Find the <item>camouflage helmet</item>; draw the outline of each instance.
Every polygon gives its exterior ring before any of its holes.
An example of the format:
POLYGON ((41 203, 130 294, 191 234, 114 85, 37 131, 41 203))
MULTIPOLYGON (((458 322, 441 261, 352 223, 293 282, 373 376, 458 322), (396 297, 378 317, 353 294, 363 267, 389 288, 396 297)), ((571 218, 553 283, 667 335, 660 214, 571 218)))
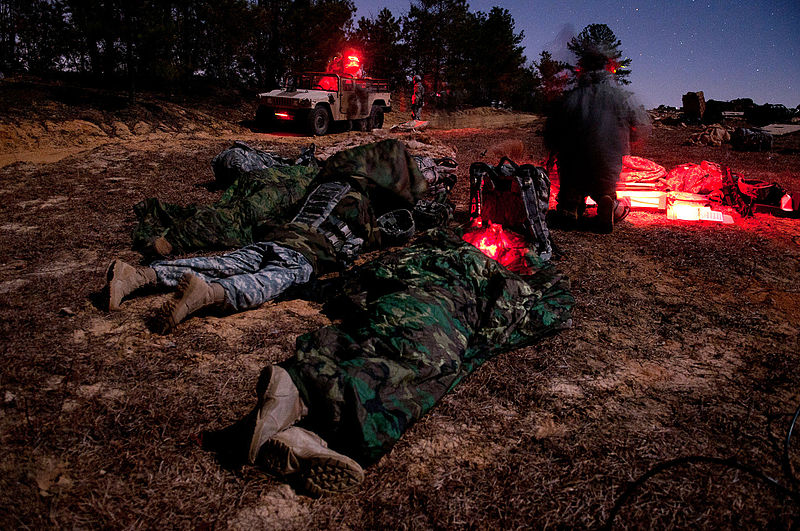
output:
POLYGON ((414 235, 415 229, 414 219, 410 211, 406 209, 397 209, 386 213, 379 217, 376 222, 382 237, 386 243, 393 244, 405 243, 414 235))

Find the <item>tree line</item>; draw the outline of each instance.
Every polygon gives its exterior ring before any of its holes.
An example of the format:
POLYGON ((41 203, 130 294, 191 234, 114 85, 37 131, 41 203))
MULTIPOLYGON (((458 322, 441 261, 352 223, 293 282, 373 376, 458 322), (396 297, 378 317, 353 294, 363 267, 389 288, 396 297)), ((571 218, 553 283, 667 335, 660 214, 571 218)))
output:
MULTIPOLYGON (((544 51, 537 61, 529 62, 521 45, 523 37, 508 10, 496 6, 487 12, 471 11, 467 0, 411 0, 407 14, 396 16, 385 8, 372 18, 357 17, 353 0, 0 0, 0 74, 24 73, 45 76, 71 74, 88 83, 128 90, 133 95, 138 89, 189 90, 198 83, 266 88, 275 88, 287 72, 299 70, 322 70, 332 55, 349 47, 359 51, 370 76, 389 79, 395 88, 405 88, 411 75, 422 74, 434 103, 449 106, 503 103, 522 109, 534 109, 568 85, 578 67, 555 61, 544 51)), ((586 39, 605 39, 620 59, 619 42, 605 25, 591 25, 572 41, 579 52, 586 39)), ((621 80, 628 70, 617 73, 621 80)))

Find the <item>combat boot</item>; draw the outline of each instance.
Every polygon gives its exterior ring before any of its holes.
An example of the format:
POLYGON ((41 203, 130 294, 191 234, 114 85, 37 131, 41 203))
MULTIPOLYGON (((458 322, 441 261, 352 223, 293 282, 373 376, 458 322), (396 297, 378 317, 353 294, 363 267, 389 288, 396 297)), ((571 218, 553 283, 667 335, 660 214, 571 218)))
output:
POLYGON ((314 496, 337 493, 353 489, 363 482, 364 472, 360 465, 352 459, 328 448, 326 442, 314 433, 299 427, 291 427, 279 433, 264 443, 260 453, 257 464, 264 467, 269 471, 282 477, 298 474, 306 491, 314 496))
POLYGON ((152 243, 152 249, 154 254, 163 258, 168 257, 171 253, 172 255, 173 247, 168 240, 162 236, 161 236, 154 239, 152 243))
POLYGON ((255 409, 256 413, 255 420, 248 456, 249 463, 255 463, 260 449, 266 441, 295 423, 308 413, 307 408, 300 397, 298 390, 287 371, 279 366, 273 365, 267 367, 262 371, 257 386, 258 402, 255 409))
POLYGON ((149 267, 136 267, 116 258, 109 266, 107 270, 107 283, 105 291, 108 296, 108 309, 111 311, 119 310, 122 299, 136 290, 146 286, 151 286, 155 285, 157 280, 155 270, 149 267))
POLYGON ((611 233, 615 224, 623 220, 629 214, 630 210, 629 206, 619 201, 615 198, 609 195, 605 195, 600 197, 597 203, 597 230, 601 233, 611 233))
POLYGON ((201 278, 190 273, 186 273, 180 279, 175 296, 163 305, 155 317, 155 330, 162 334, 167 333, 193 313, 203 308, 225 304, 225 295, 223 287, 216 282, 208 283, 201 278))

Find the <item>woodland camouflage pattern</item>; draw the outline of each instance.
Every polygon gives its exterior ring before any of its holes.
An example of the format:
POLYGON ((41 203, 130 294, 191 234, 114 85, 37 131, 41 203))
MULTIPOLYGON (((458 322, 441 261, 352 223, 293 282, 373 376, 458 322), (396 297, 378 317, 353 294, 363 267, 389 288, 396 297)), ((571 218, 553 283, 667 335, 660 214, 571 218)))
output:
POLYGON ((438 229, 424 234, 416 243, 351 271, 339 287, 339 294, 330 305, 342 319, 342 324, 327 326, 297 338, 296 355, 282 364, 290 373, 311 413, 303 423, 338 450, 366 465, 377 461, 417 419, 427 412, 446 393, 483 362, 498 353, 532 344, 551 332, 571 326, 571 309, 574 303, 567 281, 531 257, 540 268, 533 276, 523 278, 511 272, 450 232, 438 229))
POLYGON ((343 265, 334 247, 320 231, 306 224, 287 222, 299 208, 307 192, 326 182, 343 181, 351 185, 351 189, 333 210, 332 214, 347 225, 354 235, 364 240, 366 249, 380 245, 380 232, 375 222, 376 216, 397 208, 411 208, 427 191, 426 182, 404 145, 396 140, 390 139, 342 151, 330 157, 320 172, 312 166, 295 166, 277 167, 243 173, 216 204, 209 206, 194 205, 183 207, 149 199, 134 206, 139 223, 133 234, 133 247, 147 255, 155 237, 164 236, 173 246, 173 253, 179 254, 197 250, 235 248, 258 241, 272 241, 303 254, 317 273, 343 265))
POLYGON ((179 254, 200 250, 231 249, 254 242, 253 230, 257 224, 271 221, 275 223, 290 219, 298 202, 302 199, 318 171, 317 167, 298 165, 269 168, 242 173, 232 186, 227 189, 219 201, 211 205, 191 205, 184 207, 150 198, 135 205, 134 210, 139 222, 132 235, 134 249, 146 255, 153 254, 151 248, 153 240, 163 235, 173 247, 173 254, 179 254))

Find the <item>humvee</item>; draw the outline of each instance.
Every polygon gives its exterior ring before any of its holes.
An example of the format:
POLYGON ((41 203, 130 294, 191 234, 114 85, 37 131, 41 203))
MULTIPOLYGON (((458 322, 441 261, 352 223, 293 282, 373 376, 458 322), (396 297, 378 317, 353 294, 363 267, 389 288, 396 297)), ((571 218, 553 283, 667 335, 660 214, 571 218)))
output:
POLYGON ((258 94, 259 104, 256 115, 256 122, 260 127, 269 128, 281 122, 293 122, 303 127, 312 135, 325 135, 333 122, 346 122, 347 127, 365 131, 383 127, 384 113, 392 111, 388 81, 369 78, 360 78, 345 74, 326 72, 304 72, 290 76, 285 87, 268 92, 258 94))

